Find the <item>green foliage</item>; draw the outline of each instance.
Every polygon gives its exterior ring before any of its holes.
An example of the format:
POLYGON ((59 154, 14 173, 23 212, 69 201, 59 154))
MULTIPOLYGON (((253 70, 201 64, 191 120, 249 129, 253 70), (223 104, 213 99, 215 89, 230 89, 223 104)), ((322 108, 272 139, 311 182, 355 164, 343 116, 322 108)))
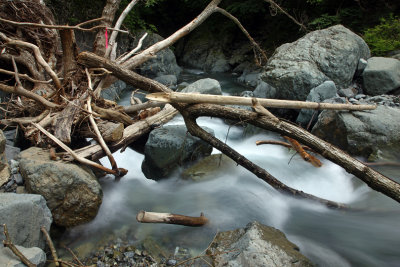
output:
POLYGON ((312 30, 314 30, 323 29, 340 23, 340 19, 339 15, 331 15, 324 13, 326 14, 323 14, 319 17, 315 19, 308 24, 308 28, 312 30))
POLYGON ((400 18, 391 15, 387 18, 382 18, 380 24, 366 30, 363 37, 369 46, 373 55, 380 56, 384 56, 389 52, 400 48, 400 18))
POLYGON ((245 18, 253 15, 259 13, 265 12, 268 5, 267 5, 262 1, 256 0, 258 1, 251 0, 247 0, 249 1, 240 1, 234 2, 226 6, 225 9, 232 14, 240 19, 241 18, 245 18))
POLYGON ((305 2, 312 4, 320 4, 324 2, 324 0, 308 0, 305 2))

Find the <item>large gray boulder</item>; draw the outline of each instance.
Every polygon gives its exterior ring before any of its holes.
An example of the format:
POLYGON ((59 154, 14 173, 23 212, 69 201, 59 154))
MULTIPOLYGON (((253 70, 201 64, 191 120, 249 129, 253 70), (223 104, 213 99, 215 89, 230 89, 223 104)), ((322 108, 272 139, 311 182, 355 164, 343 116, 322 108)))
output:
POLYGON ((25 181, 25 185, 28 192, 42 195, 46 200, 49 207, 53 215, 54 222, 61 226, 70 227, 88 222, 95 217, 102 202, 102 192, 101 187, 92 171, 87 167, 76 164, 50 160, 49 151, 34 147, 25 150, 20 153, 20 163, 19 165, 20 171, 25 181))
POLYGON ((6 183, 9 179, 11 174, 10 171, 10 167, 9 167, 5 151, 6 143, 6 138, 3 132, 3 131, 0 130, 0 186, 1 186, 6 183))
MULTIPOLYGON (((179 76, 182 70, 177 64, 175 55, 170 48, 166 48, 156 53, 156 57, 147 61, 139 66, 140 73, 146 76, 153 78, 157 76, 166 75, 174 75, 177 77, 179 76)), ((159 35, 154 33, 151 33, 144 39, 142 48, 145 49, 158 42, 165 39, 159 35)))
POLYGON ((400 61, 396 59, 392 58, 377 57, 373 57, 367 60, 367 66, 364 70, 362 74, 363 82, 364 89, 366 94, 374 96, 377 95, 386 94, 396 89, 400 88, 400 61))
POLYGON ((346 111, 339 111, 325 110, 321 113, 317 122, 313 128, 312 133, 325 140, 335 145, 353 155, 368 157, 371 155, 376 155, 383 152, 388 156, 390 152, 397 152, 400 148, 400 109, 379 105, 375 110, 350 112, 346 111))
MULTIPOLYGON (((41 267, 45 266, 46 260, 46 256, 45 252, 41 249, 37 247, 26 248, 22 246, 21 246, 16 245, 17 249, 32 263, 36 265, 37 267, 41 267)), ((5 247, 0 247, 0 266, 9 267, 25 267, 26 265, 21 262, 21 261, 9 248, 5 247)))
MULTIPOLYGON (((0 193, 0 222, 7 225, 10 237, 14 244, 26 247, 38 247, 43 249, 45 246, 45 239, 40 229, 43 225, 48 232, 52 222, 52 215, 46 204, 46 200, 42 196, 33 194, 0 193)), ((5 238, 3 231, 0 231, 0 240, 4 240, 5 238)))
MULTIPOLYGON (((157 180, 164 178, 170 174, 178 166, 211 154, 212 150, 212 146, 198 138, 188 133, 185 125, 168 125, 161 128, 157 128, 150 133, 148 140, 145 145, 144 153, 145 157, 142 166, 142 170, 147 178, 157 180)), ((213 134, 213 130, 203 127, 209 132, 213 134)))
POLYGON ((181 92, 187 93, 191 93, 195 92, 203 94, 223 95, 222 94, 222 92, 220 84, 217 80, 209 78, 204 78, 206 79, 201 79, 188 85, 186 88, 184 88, 181 92))
MULTIPOLYGON (((337 94, 337 89, 333 81, 325 81, 325 82, 315 88, 312 89, 307 97, 306 101, 309 102, 315 102, 320 103, 327 99, 335 97, 337 94)), ((307 125, 313 117, 313 113, 317 111, 310 109, 301 109, 301 110, 297 118, 296 122, 303 126, 307 125)), ((315 123, 318 117, 318 113, 314 116, 313 123, 315 123)))
POLYGON ((274 228, 263 225, 257 222, 250 223, 244 228, 218 233, 213 243, 206 253, 212 255, 213 266, 263 266, 274 267, 297 266, 313 266, 310 260, 300 253, 298 247, 294 244, 287 240, 286 236, 280 231, 274 228))
POLYGON ((360 58, 366 59, 370 57, 370 51, 367 45, 362 38, 341 25, 337 25, 326 29, 312 32, 292 43, 288 43, 283 45, 278 48, 268 62, 266 70, 262 79, 277 89, 277 98, 299 100, 305 100, 311 89, 328 80, 332 80, 338 88, 344 88, 350 85, 356 70, 360 58))
MULTIPOLYGON (((230 66, 228 60, 229 56, 225 55, 223 47, 226 40, 216 39, 213 33, 209 31, 203 31, 197 30, 190 35, 185 42, 180 43, 185 45, 180 47, 180 62, 189 67, 200 69, 207 71, 214 72, 225 72, 229 70, 230 66)), ((225 35, 222 39, 226 39, 225 35)))

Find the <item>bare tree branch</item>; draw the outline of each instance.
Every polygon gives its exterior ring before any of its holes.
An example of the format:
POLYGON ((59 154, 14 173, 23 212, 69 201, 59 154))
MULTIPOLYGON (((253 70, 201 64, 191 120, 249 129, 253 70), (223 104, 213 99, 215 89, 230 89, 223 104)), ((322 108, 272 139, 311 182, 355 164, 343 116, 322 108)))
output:
POLYGON ((261 61, 257 56, 256 58, 255 56, 257 65, 261 66, 262 65, 266 63, 268 59, 265 53, 261 48, 250 35, 246 29, 243 26, 238 19, 231 14, 225 10, 221 8, 217 7, 216 10, 218 12, 222 14, 232 20, 240 29, 250 41, 255 50, 257 50, 260 55, 261 55, 262 59, 261 61))
MULTIPOLYGON (((0 21, 3 22, 11 24, 15 26, 22 27, 29 27, 42 28, 57 29, 62 30, 60 29, 65 29, 78 30, 87 32, 94 31, 99 29, 103 29, 107 26, 100 25, 89 28, 84 28, 80 27, 85 24, 92 23, 92 22, 104 20, 104 18, 99 18, 84 22, 81 23, 74 26, 62 25, 49 25, 37 23, 19 22, 9 20, 1 18, 0 17, 0 21)), ((112 31, 116 31, 124 33, 128 33, 128 31, 117 29, 112 28, 108 28, 108 30, 112 31)))
POLYGON ((43 58, 39 49, 36 45, 22 41, 18 40, 14 40, 10 38, 9 38, 4 34, 0 32, 0 38, 1 38, 8 43, 5 44, 9 45, 13 45, 20 46, 28 48, 32 50, 38 63, 43 67, 50 76, 55 84, 57 90, 61 89, 61 83, 58 77, 48 64, 43 58))
MULTIPOLYGON (((132 0, 127 6, 121 14, 114 26, 115 29, 120 29, 122 23, 128 14, 137 3, 140 0, 132 0)), ((118 31, 113 31, 109 39, 109 45, 107 49, 106 48, 105 56, 103 57, 108 58, 110 55, 110 53, 113 48, 117 46, 116 45, 115 41, 117 37, 118 33, 118 31)))

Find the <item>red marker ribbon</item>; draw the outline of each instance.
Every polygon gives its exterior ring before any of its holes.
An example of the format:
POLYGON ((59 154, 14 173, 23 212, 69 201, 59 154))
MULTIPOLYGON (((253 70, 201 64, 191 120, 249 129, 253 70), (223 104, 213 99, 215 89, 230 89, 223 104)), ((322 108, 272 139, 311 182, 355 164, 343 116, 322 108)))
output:
POLYGON ((107 50, 108 47, 108 35, 107 26, 105 29, 105 46, 107 50))

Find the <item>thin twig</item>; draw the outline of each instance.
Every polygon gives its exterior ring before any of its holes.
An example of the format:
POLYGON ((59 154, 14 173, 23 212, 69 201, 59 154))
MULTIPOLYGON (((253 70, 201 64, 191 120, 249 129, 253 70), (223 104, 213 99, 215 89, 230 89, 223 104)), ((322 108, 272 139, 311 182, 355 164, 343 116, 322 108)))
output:
POLYGON ((41 228, 40 228, 46 239, 52 255, 56 266, 58 267, 61 265, 59 265, 57 253, 53 243, 47 231, 43 225, 41 228))
POLYGON ((135 53, 140 49, 141 49, 144 39, 147 37, 148 33, 146 32, 140 39, 137 46, 127 54, 117 59, 116 61, 120 64, 124 63, 127 60, 135 53))
MULTIPOLYGON (((78 24, 76 26, 60 25, 48 25, 36 23, 20 22, 13 21, 1 18, 0 17, 0 21, 3 22, 11 24, 15 26, 24 26, 40 28, 59 29, 68 29, 84 31, 90 32, 88 31, 94 31, 98 29, 106 28, 106 26, 102 25, 95 26, 90 28, 83 28, 79 26, 81 26, 88 23, 100 20, 104 19, 103 18, 99 18, 94 20, 89 21, 78 24)), ((114 31, 116 31, 124 33, 129 33, 128 31, 124 30, 117 29, 111 28, 107 28, 107 30, 114 31)))
POLYGON ((78 264, 83 266, 84 265, 78 258, 74 252, 69 248, 65 246, 63 247, 68 250, 71 254, 76 262, 78 262, 78 264))
MULTIPOLYGON (((51 83, 51 79, 50 81, 43 81, 34 79, 29 76, 28 75, 19 73, 18 76, 23 79, 25 79, 31 82, 35 83, 39 83, 46 84, 51 83)), ((10 71, 2 69, 0 69, 0 73, 1 73, 14 76, 15 74, 15 72, 10 71)))
MULTIPOLYGON (((99 143, 103 149, 107 156, 114 171, 117 172, 119 177, 124 176, 127 172, 127 170, 122 168, 118 168, 116 161, 115 161, 110 150, 102 137, 97 125, 94 120, 92 113, 91 102, 91 96, 89 96, 87 100, 87 108, 90 114, 89 116, 89 120, 92 126, 97 137, 99 143)), ((92 87, 91 78, 87 68, 85 68, 85 71, 87 76, 88 82, 88 86, 91 91, 93 91, 92 87)))
POLYGON ((67 146, 57 138, 42 127, 39 124, 33 123, 32 124, 62 148, 66 151, 76 160, 82 163, 99 169, 106 172, 117 176, 119 175, 118 171, 115 171, 107 168, 99 164, 82 157, 78 156, 74 151, 67 146))
MULTIPOLYGON (((127 6, 121 14, 114 26, 115 29, 120 29, 121 25, 125 18, 138 1, 139 0, 132 0, 127 6)), ((105 58, 107 58, 109 57, 112 50, 116 48, 115 46, 116 46, 115 40, 116 40, 118 33, 118 31, 113 31, 110 37, 109 41, 109 45, 105 53, 105 58)))

